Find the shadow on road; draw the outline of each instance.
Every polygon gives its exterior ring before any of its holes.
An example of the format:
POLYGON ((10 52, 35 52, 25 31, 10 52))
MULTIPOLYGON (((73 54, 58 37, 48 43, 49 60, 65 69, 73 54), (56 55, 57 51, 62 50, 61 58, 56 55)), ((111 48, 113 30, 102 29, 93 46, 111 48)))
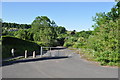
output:
POLYGON ((49 60, 58 59, 69 58, 71 57, 65 56, 61 56, 59 57, 49 57, 37 58, 31 59, 19 60, 14 61, 4 62, 3 61, 2 66, 6 66, 18 63, 22 63, 29 62, 38 61, 49 60))

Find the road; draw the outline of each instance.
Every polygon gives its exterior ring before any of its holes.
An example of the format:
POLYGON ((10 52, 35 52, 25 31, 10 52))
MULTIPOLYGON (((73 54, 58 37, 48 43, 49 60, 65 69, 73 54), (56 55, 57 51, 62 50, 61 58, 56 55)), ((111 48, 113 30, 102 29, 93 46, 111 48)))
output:
MULTIPOLYGON (((33 61, 21 62, 9 65, 3 66, 2 69, 2 77, 5 78, 117 78, 118 76, 118 68, 103 67, 86 61, 82 59, 81 59, 79 54, 74 53, 71 51, 65 50, 68 51, 67 55, 72 57, 64 58, 65 57, 61 58, 58 58, 54 59, 54 58, 49 59, 45 59, 33 61)), ((59 53, 60 56, 62 54, 62 57, 65 54, 59 53)), ((62 51, 65 52, 64 50, 62 51)))

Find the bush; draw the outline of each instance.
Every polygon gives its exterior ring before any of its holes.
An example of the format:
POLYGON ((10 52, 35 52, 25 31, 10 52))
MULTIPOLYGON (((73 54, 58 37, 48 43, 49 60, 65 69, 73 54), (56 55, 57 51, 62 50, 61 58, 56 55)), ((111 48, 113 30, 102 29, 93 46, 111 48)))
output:
POLYGON ((69 47, 73 46, 73 43, 69 42, 65 42, 63 46, 65 47, 69 47))

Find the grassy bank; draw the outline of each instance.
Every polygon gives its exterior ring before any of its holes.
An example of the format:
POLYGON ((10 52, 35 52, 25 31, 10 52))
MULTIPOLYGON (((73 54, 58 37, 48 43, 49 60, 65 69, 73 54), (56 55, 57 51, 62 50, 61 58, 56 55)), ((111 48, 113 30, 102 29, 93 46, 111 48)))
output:
POLYGON ((2 57, 3 59, 6 58, 12 57, 11 53, 11 49, 14 48, 15 50, 15 56, 20 56, 24 55, 25 50, 28 50, 29 55, 31 55, 33 51, 34 51, 38 52, 35 54, 38 54, 40 50, 39 50, 40 48, 41 47, 37 44, 33 42, 27 41, 20 39, 12 37, 3 36, 2 39, 2 57))
MULTIPOLYGON (((93 61, 99 63, 99 65, 106 66, 115 66, 113 67, 117 66, 115 67, 120 67, 120 66, 119 62, 115 62, 117 63, 111 61, 111 62, 106 63, 108 62, 105 63, 103 59, 104 57, 99 56, 101 57, 96 56, 96 52, 94 50, 90 49, 85 49, 83 48, 77 51, 79 52, 76 53, 80 54, 81 58, 82 58, 89 61, 93 61)), ((105 58, 106 60, 106 57, 105 58)), ((109 60, 109 57, 108 58, 109 60)), ((114 58, 113 57, 113 59, 114 59, 114 58)))

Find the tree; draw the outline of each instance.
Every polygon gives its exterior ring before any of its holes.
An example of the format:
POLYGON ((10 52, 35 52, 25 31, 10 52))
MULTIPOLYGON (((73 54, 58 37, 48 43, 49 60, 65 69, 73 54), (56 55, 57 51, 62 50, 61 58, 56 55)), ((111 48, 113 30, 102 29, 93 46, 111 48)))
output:
POLYGON ((76 31, 76 30, 74 30, 69 34, 74 35, 76 31))
POLYGON ((0 19, 0 23, 2 23, 3 22, 1 18, 0 19))
POLYGON ((52 20, 51 25, 53 27, 57 27, 57 25, 54 20, 52 20))
POLYGON ((119 15, 120 9, 120 2, 118 2, 111 10, 110 12, 106 13, 97 13, 95 17, 94 18, 95 23, 96 21, 96 25, 94 25, 94 34, 91 36, 89 38, 87 42, 87 45, 89 49, 93 49, 95 52, 94 57, 96 60, 101 62, 101 65, 118 65, 118 63, 120 60, 119 58, 120 56, 118 48, 118 33, 119 35, 118 31, 119 27, 118 25, 120 14, 119 15))
POLYGON ((38 28, 38 30, 43 27, 43 28, 46 27, 50 27, 51 22, 49 18, 46 16, 39 16, 37 17, 36 17, 34 21, 32 23, 32 28, 37 30, 38 28))
POLYGON ((114 1, 119 2, 120 0, 116 0, 114 1))
POLYGON ((53 46, 56 38, 57 38, 57 35, 55 30, 53 26, 53 22, 51 25, 51 20, 46 16, 39 16, 37 17, 36 17, 34 21, 32 23, 32 28, 31 28, 33 33, 34 33, 33 37, 35 41, 45 43, 47 43, 47 46, 53 46))
POLYGON ((59 26, 58 27, 54 27, 56 32, 58 35, 61 34, 65 34, 67 30, 66 31, 65 27, 59 26))
MULTIPOLYGON (((2 29, 2 19, 0 17, 0 30, 2 30, 1 27, 2 29)), ((0 39, 2 35, 2 34, 3 33, 0 33, 0 39)), ((3 31, 0 31, 1 32, 3 31)))
POLYGON ((96 15, 97 16, 93 17, 93 21, 97 22, 96 23, 93 27, 95 28, 100 26, 99 25, 105 24, 109 22, 111 20, 115 21, 115 20, 120 18, 120 0, 111 10, 110 12, 106 13, 105 12, 101 13, 96 13, 96 15))
POLYGON ((16 28, 21 29, 19 28, 23 29, 27 29, 31 28, 31 25, 26 24, 22 24, 12 23, 2 22, 2 27, 11 28, 16 28))
POLYGON ((16 37, 24 40, 27 40, 27 31, 25 30, 20 30, 16 33, 16 37))

